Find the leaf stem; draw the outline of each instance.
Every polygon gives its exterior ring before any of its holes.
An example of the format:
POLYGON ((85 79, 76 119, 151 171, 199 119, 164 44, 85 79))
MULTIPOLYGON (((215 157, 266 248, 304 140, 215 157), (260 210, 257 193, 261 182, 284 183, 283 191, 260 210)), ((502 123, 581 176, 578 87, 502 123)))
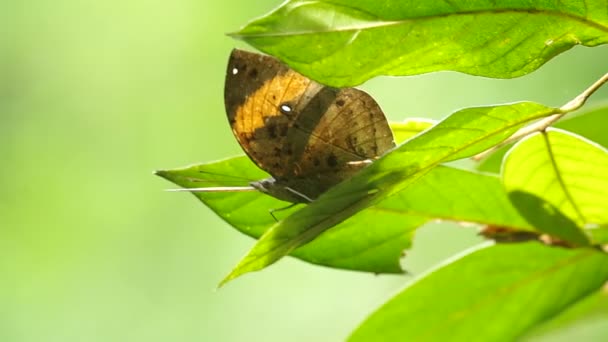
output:
POLYGON ((589 97, 603 85, 608 82, 608 73, 604 75, 588 88, 574 99, 563 106, 560 109, 565 112, 571 112, 578 109, 583 106, 589 97))
POLYGON ((517 141, 533 133, 544 131, 564 116, 569 113, 579 109, 583 106, 590 96, 605 84, 608 83, 608 72, 572 100, 557 109, 557 113, 524 127, 505 140, 489 149, 476 155, 471 159, 478 161, 486 157, 502 147, 517 141))

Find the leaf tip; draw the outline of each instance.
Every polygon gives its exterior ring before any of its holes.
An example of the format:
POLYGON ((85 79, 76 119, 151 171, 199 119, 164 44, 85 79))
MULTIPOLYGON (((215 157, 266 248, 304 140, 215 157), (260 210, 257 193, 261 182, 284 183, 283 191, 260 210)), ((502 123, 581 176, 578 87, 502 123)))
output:
POLYGON ((217 290, 221 289, 223 287, 229 282, 238 277, 242 274, 242 272, 238 272, 238 268, 232 271, 218 283, 217 288, 217 290))
POLYGON ((240 39, 242 38, 242 34, 241 36, 240 31, 235 31, 231 32, 228 32, 224 34, 227 36, 236 39, 240 39))
POLYGON ((154 172, 153 170, 153 175, 155 175, 163 178, 167 178, 167 176, 168 172, 165 170, 155 170, 154 172))

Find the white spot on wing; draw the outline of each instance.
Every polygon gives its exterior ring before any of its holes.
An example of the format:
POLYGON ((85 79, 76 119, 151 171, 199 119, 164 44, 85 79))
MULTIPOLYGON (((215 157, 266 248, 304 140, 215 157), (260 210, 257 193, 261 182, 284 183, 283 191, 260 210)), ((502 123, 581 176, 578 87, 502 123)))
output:
POLYGON ((281 112, 286 113, 288 113, 292 111, 292 108, 288 105, 284 104, 283 103, 280 107, 281 112))

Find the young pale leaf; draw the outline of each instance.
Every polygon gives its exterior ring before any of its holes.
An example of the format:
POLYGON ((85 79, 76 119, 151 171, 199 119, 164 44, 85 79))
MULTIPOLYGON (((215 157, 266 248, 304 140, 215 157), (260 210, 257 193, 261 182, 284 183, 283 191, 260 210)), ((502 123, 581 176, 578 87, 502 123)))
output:
POLYGON ((393 133, 395 139, 395 143, 400 144, 432 126, 432 125, 437 123, 432 120, 419 118, 410 118, 402 122, 393 122, 389 124, 393 133))
MULTIPOLYGON (((312 263, 331 267, 379 273, 402 273, 399 262, 402 251, 411 246, 413 231, 430 220, 440 219, 510 227, 519 230, 533 229, 510 204, 498 177, 447 167, 439 166, 404 191, 360 212, 326 232, 310 243, 295 250, 291 255, 312 263)), ((243 233, 258 239, 269 227, 276 223, 270 214, 270 210, 285 207, 286 203, 258 192, 195 192, 193 194, 235 228, 243 233)), ((266 176, 246 157, 242 156, 213 163, 172 170, 158 171, 157 174, 184 188, 199 187, 203 185, 215 187, 245 185, 243 176, 252 180, 266 176)), ((274 215, 281 219, 302 206, 284 211, 275 211, 274 215)))
POLYGON ((291 0, 267 15, 251 22, 233 35, 261 50, 279 58, 296 70, 322 83, 338 87, 353 86, 379 75, 410 75, 442 70, 450 70, 489 77, 506 78, 521 76, 533 71, 556 55, 577 45, 593 46, 608 43, 608 3, 603 0, 569 1, 513 1, 463 0, 439 1, 387 0, 383 1, 363 0, 323 0, 319 1, 291 0))
POLYGON ((560 110, 533 103, 526 102, 500 106, 465 109, 455 113, 423 133, 409 140, 364 169, 352 178, 337 185, 306 207, 296 212, 274 226, 263 235, 254 247, 228 276, 223 283, 235 278, 244 273, 259 270, 275 262, 299 247, 311 241, 328 229, 349 218, 365 208, 378 203, 382 200, 401 191, 442 162, 463 158, 480 152, 508 137, 526 122, 553 114, 560 110))
POLYGON ((600 341, 605 340, 608 335, 608 293, 605 289, 596 292, 572 306, 557 316, 526 334, 522 339, 523 341, 550 342, 561 341, 565 342, 570 341, 600 341))
POLYGON ((537 228, 580 245, 581 232, 575 227, 598 226, 608 223, 608 206, 605 201, 608 196, 608 151, 600 146, 576 135, 561 130, 553 129, 546 132, 533 134, 515 145, 505 158, 502 174, 504 186, 511 195, 514 204, 525 218, 538 218, 537 228), (538 205, 534 205, 530 199, 535 197, 538 205), (555 218, 564 224, 551 223, 555 218), (547 225, 541 222, 543 217, 548 219, 547 225), (574 225, 565 222, 572 221, 574 225))
POLYGON ((608 278, 608 255, 593 249, 566 249, 546 246, 535 242, 518 244, 497 245, 481 249, 455 259, 416 281, 380 308, 358 327, 352 335, 349 341, 513 341, 535 326, 556 315, 574 303, 599 289, 608 278))

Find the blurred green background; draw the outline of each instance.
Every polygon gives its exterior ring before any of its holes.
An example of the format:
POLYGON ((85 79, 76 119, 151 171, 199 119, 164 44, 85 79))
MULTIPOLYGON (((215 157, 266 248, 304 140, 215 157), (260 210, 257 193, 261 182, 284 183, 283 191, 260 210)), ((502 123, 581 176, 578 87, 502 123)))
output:
MULTIPOLYGON (((245 276, 216 291, 215 286, 254 242, 233 230, 188 194, 162 192, 172 185, 151 174, 155 169, 170 168, 233 156, 241 152, 227 125, 223 105, 224 66, 231 48, 244 45, 224 35, 278 5, 278 1, 114 1, 7 1, 0 3, 0 272, 0 341, 334 341, 343 339, 367 314, 411 280, 411 276, 383 276, 327 269, 287 258, 265 271, 245 276)), ((608 48, 576 48, 558 57, 537 72, 515 80, 493 80, 452 73, 440 73, 407 78, 377 78, 364 85, 394 121, 413 116, 440 118, 461 107, 532 99, 548 105, 562 105, 608 70, 608 48)), ((433 224, 423 228, 403 265, 415 276, 442 259, 479 241, 473 228, 433 224)), ((602 89, 591 101, 608 98, 608 90, 602 89)))

